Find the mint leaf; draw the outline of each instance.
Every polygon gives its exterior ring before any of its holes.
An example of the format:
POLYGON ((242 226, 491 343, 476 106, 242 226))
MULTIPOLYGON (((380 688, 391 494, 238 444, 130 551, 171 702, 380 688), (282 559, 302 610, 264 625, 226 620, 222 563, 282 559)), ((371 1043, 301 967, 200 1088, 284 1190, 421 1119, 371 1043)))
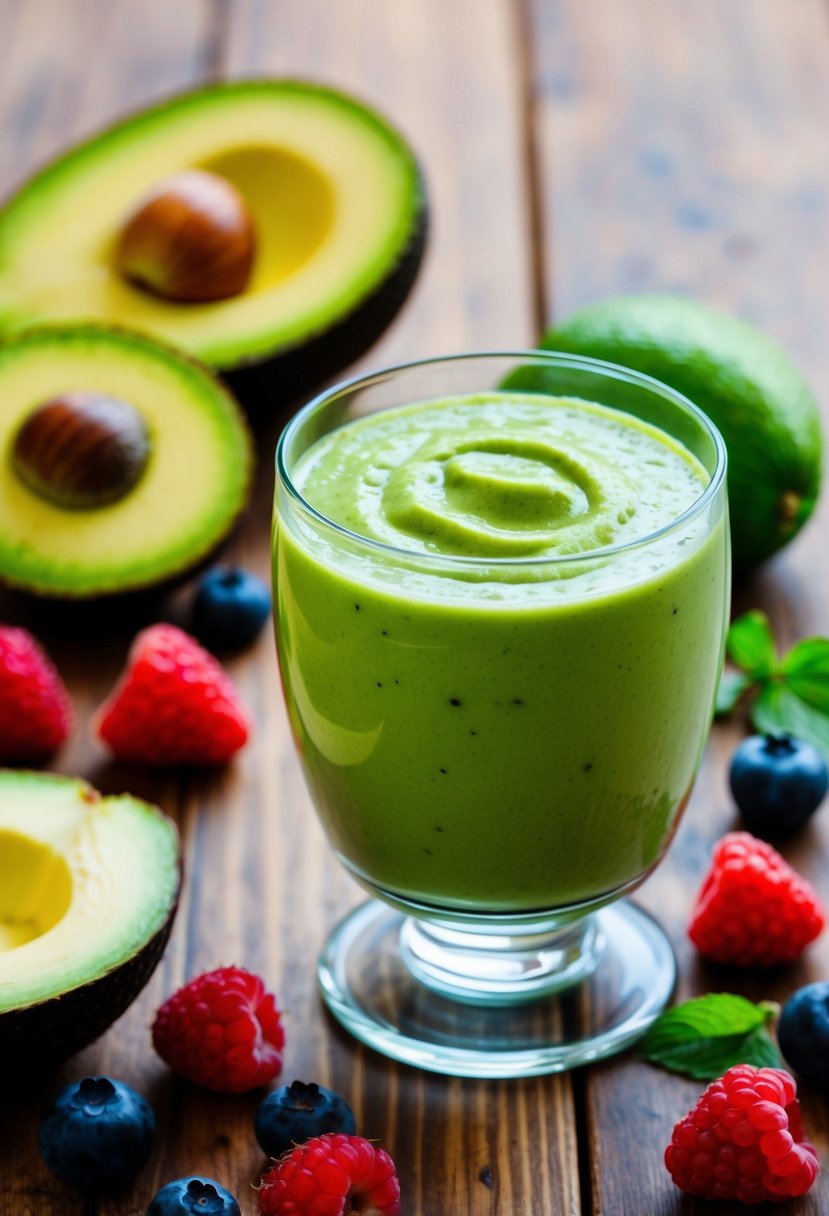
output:
POLYGON ((716 698, 715 715, 724 715, 730 713, 736 706, 741 698, 754 684, 752 676, 744 672, 736 671, 724 671, 722 675, 716 698))
POLYGON ((780 666, 780 672, 785 678, 786 685, 801 700, 824 714, 829 714, 829 639, 819 638, 809 638, 797 643, 787 655, 780 666))
POLYGON ((719 715, 729 714, 744 699, 750 704, 748 715, 754 728, 763 733, 787 733, 811 743, 829 756, 829 638, 814 637, 801 640, 778 663, 774 638, 768 618, 759 610, 751 610, 732 623, 726 638, 727 653, 741 671, 724 673, 718 690, 715 711, 719 715))
POLYGON ((788 732, 797 738, 811 743, 825 754, 829 756, 829 716, 800 697, 793 688, 785 684, 774 682, 763 688, 751 709, 750 718, 754 727, 761 733, 773 733, 788 732))
POLYGON ((726 644, 728 654, 736 665, 756 678, 761 679, 768 677, 776 667, 777 660, 774 636, 767 615, 759 610, 751 610, 732 623, 727 633, 726 644))
POLYGON ((644 1058, 669 1070, 700 1080, 713 1080, 733 1065, 745 1063, 760 1067, 782 1067, 781 1059, 768 1031, 768 1025, 777 1012, 777 1006, 766 1002, 755 1004, 740 996, 726 993, 713 993, 687 1001, 662 1013, 652 1025, 640 1043, 640 1051, 644 1058))

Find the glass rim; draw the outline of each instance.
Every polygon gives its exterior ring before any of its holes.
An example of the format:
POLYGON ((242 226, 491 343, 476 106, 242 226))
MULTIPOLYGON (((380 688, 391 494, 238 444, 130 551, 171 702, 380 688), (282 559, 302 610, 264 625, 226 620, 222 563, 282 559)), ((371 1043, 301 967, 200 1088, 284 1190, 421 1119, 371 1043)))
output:
POLYGON ((527 348, 476 350, 425 357, 358 374, 336 383, 318 393, 299 409, 279 435, 274 456, 276 477, 301 511, 348 541, 398 559, 415 560, 439 566, 472 569, 514 569, 595 561, 648 546, 680 529, 702 512, 717 495, 725 480, 727 465, 727 450, 720 431, 704 411, 681 393, 652 376, 608 361, 564 352, 527 348), (680 514, 659 528, 640 537, 586 551, 506 558, 456 555, 403 548, 355 532, 331 519, 308 502, 295 484, 285 465, 285 449, 309 416, 325 405, 356 390, 389 380, 401 373, 435 365, 495 359, 507 359, 583 370, 637 386, 671 401, 692 416, 712 441, 717 462, 702 493, 680 514))

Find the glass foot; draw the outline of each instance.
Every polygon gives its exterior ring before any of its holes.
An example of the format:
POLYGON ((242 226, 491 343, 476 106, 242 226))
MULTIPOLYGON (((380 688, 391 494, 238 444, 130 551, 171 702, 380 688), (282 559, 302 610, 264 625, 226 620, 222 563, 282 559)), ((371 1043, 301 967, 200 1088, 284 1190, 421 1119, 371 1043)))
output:
POLYGON ((569 1069, 617 1053, 641 1035, 670 999, 677 973, 671 945, 661 928, 643 910, 623 900, 603 908, 542 947, 510 951, 500 948, 497 938, 489 939, 492 959, 488 981, 481 985, 481 955, 488 938, 478 938, 478 953, 466 979, 461 965, 471 952, 469 946, 372 899, 351 912, 332 932, 319 959, 318 975, 324 999, 333 1014, 356 1038, 391 1058, 440 1074, 485 1078, 533 1076, 569 1069))

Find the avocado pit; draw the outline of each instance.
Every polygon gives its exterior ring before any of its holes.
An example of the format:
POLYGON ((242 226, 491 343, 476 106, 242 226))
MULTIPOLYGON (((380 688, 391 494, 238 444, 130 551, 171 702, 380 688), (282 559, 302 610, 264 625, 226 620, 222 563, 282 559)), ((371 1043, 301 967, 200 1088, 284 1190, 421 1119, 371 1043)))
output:
POLYGON ((229 180, 205 170, 193 169, 177 173, 161 181, 128 218, 121 233, 115 260, 124 276, 159 297, 180 303, 206 302, 225 299, 241 294, 247 286, 254 261, 256 237, 252 216, 243 195, 229 180))
POLYGON ((51 398, 31 411, 18 430, 12 445, 12 461, 19 479, 43 499, 65 508, 85 510, 110 504, 126 496, 139 481, 146 467, 151 448, 149 431, 141 414, 128 402, 102 394, 77 391, 51 398))

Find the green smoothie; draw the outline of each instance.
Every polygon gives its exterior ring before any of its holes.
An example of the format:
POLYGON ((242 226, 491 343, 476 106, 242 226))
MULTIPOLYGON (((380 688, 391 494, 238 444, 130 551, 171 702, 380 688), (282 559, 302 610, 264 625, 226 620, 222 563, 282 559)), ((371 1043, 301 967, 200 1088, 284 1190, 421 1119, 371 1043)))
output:
POLYGON ((661 858, 691 787, 709 727, 722 650, 727 600, 727 521, 690 511, 710 479, 698 461, 668 434, 625 413, 576 399, 496 392, 410 404, 360 418, 316 441, 290 473, 312 513, 282 498, 275 531, 275 595, 280 662, 291 719, 312 793, 330 839, 346 865, 371 888, 436 907, 505 913, 569 907, 602 898, 641 879, 661 858))

